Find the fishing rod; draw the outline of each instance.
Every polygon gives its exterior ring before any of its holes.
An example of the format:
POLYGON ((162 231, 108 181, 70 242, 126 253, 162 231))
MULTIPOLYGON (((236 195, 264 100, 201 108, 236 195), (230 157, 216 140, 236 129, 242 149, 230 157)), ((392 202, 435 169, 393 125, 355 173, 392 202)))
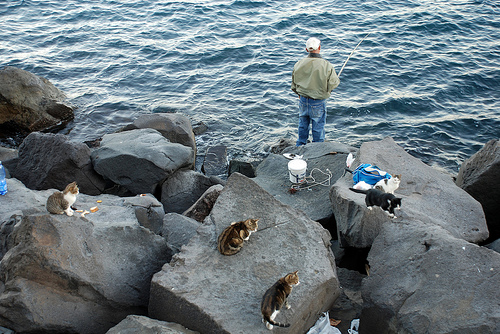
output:
POLYGON ((365 37, 359 42, 350 54, 344 63, 337 76, 339 77, 347 63, 350 58, 358 47, 368 36, 372 32, 368 32, 365 37))

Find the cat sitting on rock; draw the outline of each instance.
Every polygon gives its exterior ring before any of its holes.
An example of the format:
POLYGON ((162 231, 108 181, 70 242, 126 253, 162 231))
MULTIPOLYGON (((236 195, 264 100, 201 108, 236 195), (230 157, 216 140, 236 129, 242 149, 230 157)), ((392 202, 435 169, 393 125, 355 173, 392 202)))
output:
POLYGON ((401 204, 401 198, 395 196, 394 191, 399 187, 401 180, 401 175, 396 175, 388 179, 383 179, 377 182, 373 187, 361 185, 357 187, 356 186, 363 181, 359 182, 355 187, 349 189, 358 193, 362 193, 366 195, 365 200, 367 207, 371 210, 373 206, 377 206, 388 213, 391 218, 396 218, 394 210, 400 208, 401 204))
POLYGON ((69 216, 73 216, 74 212, 71 206, 76 202, 76 197, 79 193, 79 189, 75 181, 66 186, 63 192, 57 191, 48 197, 46 204, 47 211, 53 214, 63 214, 65 213, 69 216))

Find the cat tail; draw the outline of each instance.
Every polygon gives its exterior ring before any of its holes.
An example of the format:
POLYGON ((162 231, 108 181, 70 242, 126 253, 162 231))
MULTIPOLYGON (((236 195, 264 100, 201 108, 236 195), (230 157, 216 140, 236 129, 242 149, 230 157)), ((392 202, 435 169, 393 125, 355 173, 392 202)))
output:
POLYGON ((280 327, 290 327, 290 324, 283 324, 278 322, 274 322, 273 319, 272 321, 269 315, 265 315, 263 319, 272 325, 280 327))
POLYGON ((357 189, 350 187, 352 188, 349 188, 351 191, 359 193, 367 194, 367 190, 363 190, 357 189))

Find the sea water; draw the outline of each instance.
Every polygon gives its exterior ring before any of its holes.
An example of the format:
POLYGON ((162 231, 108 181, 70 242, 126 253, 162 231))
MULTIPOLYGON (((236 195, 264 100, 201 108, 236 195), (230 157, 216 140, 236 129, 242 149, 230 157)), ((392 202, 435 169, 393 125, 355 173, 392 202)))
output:
MULTIPOLYGON (((0 0, 0 66, 14 66, 46 78, 67 95, 70 102, 78 107, 74 121, 61 131, 77 141, 92 140, 117 130, 143 114, 169 112, 183 113, 195 123, 204 122, 210 130, 196 138, 200 155, 212 145, 227 145, 230 157, 265 155, 269 147, 283 138, 296 140, 298 120, 297 96, 290 90, 291 74, 294 63, 305 55, 305 41, 313 35, 322 41, 321 53, 338 71, 358 42, 370 32, 352 56, 340 76, 341 82, 328 101, 326 139, 359 147, 363 142, 391 137, 408 152, 430 165, 455 174, 463 161, 477 151, 489 140, 500 137, 500 9, 496 1, 462 0, 449 1, 433 0, 251 1, 122 1, 86 0, 76 1, 0 0)), ((8 145, 9 138, 2 138, 8 145)))

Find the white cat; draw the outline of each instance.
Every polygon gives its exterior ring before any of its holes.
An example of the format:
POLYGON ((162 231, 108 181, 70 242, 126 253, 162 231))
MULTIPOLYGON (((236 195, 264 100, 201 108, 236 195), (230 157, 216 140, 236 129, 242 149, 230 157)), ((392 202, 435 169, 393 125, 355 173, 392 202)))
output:
POLYGON ((383 179, 377 182, 374 186, 375 189, 378 189, 384 191, 384 192, 394 194, 394 191, 399 187, 401 179, 401 175, 399 174, 400 175, 395 175, 389 179, 383 179))

